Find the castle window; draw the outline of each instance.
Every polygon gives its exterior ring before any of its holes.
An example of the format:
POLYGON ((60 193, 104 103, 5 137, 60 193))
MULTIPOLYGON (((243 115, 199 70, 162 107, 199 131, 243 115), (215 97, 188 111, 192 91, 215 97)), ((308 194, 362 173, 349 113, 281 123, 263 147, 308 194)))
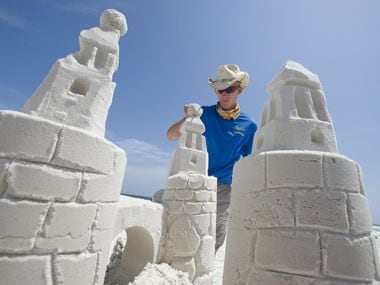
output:
POLYGON ((89 89, 90 85, 90 84, 89 80, 85 78, 79 78, 75 80, 71 86, 70 91, 71 92, 75 94, 81 95, 85 96, 89 89))
POLYGON ((99 48, 98 48, 95 59, 95 63, 94 64, 95 68, 99 69, 104 68, 107 62, 108 56, 108 52, 103 50, 99 48))
POLYGON ((306 88, 296 88, 295 93, 295 102, 297 110, 298 116, 301 118, 309 119, 313 119, 314 118, 312 113, 311 108, 312 101, 310 95, 310 91, 305 89, 306 88))
POLYGON ((324 136, 320 128, 314 128, 311 132, 311 142, 318 144, 323 144, 324 142, 324 136))
POLYGON ((312 100, 318 119, 326 122, 330 122, 329 116, 328 114, 326 105, 325 100, 323 94, 321 91, 317 91, 311 90, 311 96, 312 100))
POLYGON ((272 99, 270 103, 270 111, 269 118, 268 122, 275 119, 277 115, 277 105, 275 99, 272 99))

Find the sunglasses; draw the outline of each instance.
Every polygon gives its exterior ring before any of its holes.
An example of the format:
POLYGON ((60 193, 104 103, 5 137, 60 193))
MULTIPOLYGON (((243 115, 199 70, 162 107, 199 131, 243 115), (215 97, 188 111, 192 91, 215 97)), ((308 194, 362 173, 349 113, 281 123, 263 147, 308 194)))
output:
POLYGON ((218 89, 217 90, 218 93, 220 94, 224 93, 224 92, 228 94, 232 93, 238 89, 240 87, 236 86, 231 86, 227 88, 222 90, 218 89))

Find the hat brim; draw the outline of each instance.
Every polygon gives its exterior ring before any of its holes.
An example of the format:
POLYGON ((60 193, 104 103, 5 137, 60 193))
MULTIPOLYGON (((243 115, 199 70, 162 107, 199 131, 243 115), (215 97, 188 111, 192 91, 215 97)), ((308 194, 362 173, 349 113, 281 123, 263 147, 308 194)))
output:
POLYGON ((222 90, 227 88, 233 85, 235 82, 240 81, 241 83, 240 87, 241 86, 243 89, 248 86, 249 77, 248 73, 244 72, 241 72, 238 74, 233 78, 227 79, 213 80, 210 78, 208 79, 208 83, 212 88, 222 90))

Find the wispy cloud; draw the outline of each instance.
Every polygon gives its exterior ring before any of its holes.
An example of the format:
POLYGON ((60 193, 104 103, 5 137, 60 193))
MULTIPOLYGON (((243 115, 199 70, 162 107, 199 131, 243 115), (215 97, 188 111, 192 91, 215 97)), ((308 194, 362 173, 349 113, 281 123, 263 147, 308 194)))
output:
POLYGON ((130 138, 122 140, 116 141, 117 146, 118 145, 126 151, 129 161, 133 162, 133 164, 146 165, 158 164, 159 165, 165 165, 165 167, 168 167, 167 163, 170 161, 170 153, 162 150, 157 146, 153 144, 146 142, 133 138, 130 138))
POLYGON ((116 140, 116 144, 127 152, 127 164, 123 188, 122 192, 126 193, 139 195, 152 196, 154 192, 164 187, 166 183, 171 154, 163 150, 159 147, 153 144, 133 138, 130 138, 122 140, 116 140))
POLYGON ((21 108, 24 104, 28 98, 28 97, 32 95, 33 94, 28 95, 17 89, 1 82, 0 83, 0 109, 6 109, 17 110, 21 108))
POLYGON ((30 26, 27 20, 24 18, 4 8, 0 7, 0 22, 1 22, 6 25, 13 27, 15 27, 21 29, 30 29, 30 26))
POLYGON ((46 0, 41 0, 47 4, 52 5, 58 9, 76 13, 81 14, 88 14, 97 15, 105 9, 110 8, 122 9, 127 7, 127 0, 105 0, 101 1, 85 0, 68 1, 46 0))
POLYGON ((150 197, 153 196, 153 193, 161 189, 165 188, 166 183, 168 175, 168 170, 163 167, 147 167, 149 166, 142 167, 132 166, 128 164, 126 169, 122 191, 123 193, 130 194, 146 196, 150 197))

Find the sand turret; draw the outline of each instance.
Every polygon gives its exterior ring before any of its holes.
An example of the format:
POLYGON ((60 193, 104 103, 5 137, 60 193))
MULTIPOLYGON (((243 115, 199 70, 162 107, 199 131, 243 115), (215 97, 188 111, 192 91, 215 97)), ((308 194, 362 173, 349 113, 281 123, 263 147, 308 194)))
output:
POLYGON ((124 15, 113 9, 108 9, 103 12, 100 19, 100 27, 82 31, 79 36, 80 46, 79 51, 64 58, 57 60, 44 80, 23 108, 23 112, 36 116, 79 128, 104 136, 106 119, 116 85, 112 80, 113 73, 117 70, 119 58, 119 38, 127 32, 127 24, 124 15))
POLYGON ((166 232, 164 236, 164 245, 162 251, 163 256, 162 261, 168 263, 174 268, 188 273, 190 281, 194 284, 202 285, 211 284, 214 260, 216 209, 216 178, 207 176, 208 162, 207 150, 203 133, 206 129, 200 119, 203 109, 197 104, 190 104, 188 111, 189 116, 181 126, 181 134, 174 153, 169 177, 167 181, 167 186, 164 193, 163 202, 165 209, 166 232))
POLYGON ((354 161, 337 153, 336 140, 321 85, 317 76, 297 63, 288 61, 268 87, 270 96, 265 106, 260 128, 256 134, 254 154, 243 159, 236 164, 234 170, 228 235, 224 276, 224 284, 372 284, 374 279, 379 279, 379 264, 376 255, 375 242, 371 236, 372 222, 364 187, 362 171, 359 165, 354 161))
POLYGON ((124 151, 104 138, 104 127, 115 84, 111 81, 112 73, 116 70, 118 58, 118 41, 120 34, 126 32, 125 16, 114 10, 107 10, 103 13, 101 26, 81 33, 81 51, 64 59, 58 60, 42 84, 24 107, 25 113, 5 110, 0 112, 0 272, 2 284, 29 284, 40 285, 61 284, 102 285, 109 256, 110 245, 114 235, 114 227, 120 207, 119 200, 126 162, 126 155, 124 151), (84 61, 84 56, 89 56, 88 60, 84 61))

